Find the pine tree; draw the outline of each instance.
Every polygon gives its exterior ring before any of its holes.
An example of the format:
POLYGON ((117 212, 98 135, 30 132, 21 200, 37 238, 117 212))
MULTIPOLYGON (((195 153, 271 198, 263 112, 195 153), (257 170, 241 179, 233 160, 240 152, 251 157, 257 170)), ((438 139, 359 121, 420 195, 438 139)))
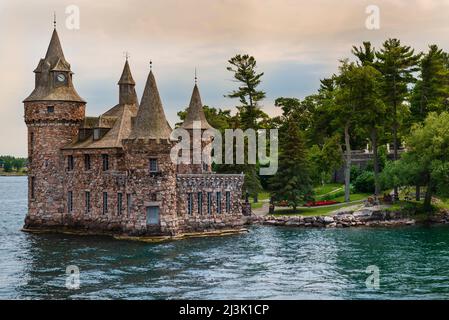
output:
MULTIPOLYGON (((376 54, 377 61, 375 63, 375 67, 382 73, 383 77, 382 85, 383 91, 383 99, 389 110, 391 116, 394 151, 394 160, 398 160, 398 147, 399 143, 398 138, 399 123, 398 110, 404 102, 409 90, 408 85, 414 82, 413 72, 417 71, 417 65, 421 56, 420 54, 416 55, 411 47, 401 45, 400 40, 396 39, 389 39, 383 43, 383 47, 376 54)), ((393 192, 396 200, 398 197, 398 191, 396 187, 393 192)))
POLYGON ((411 106, 412 122, 422 122, 426 117, 429 112, 438 112, 447 111, 449 94, 449 55, 435 45, 431 45, 428 52, 423 57, 419 65, 419 78, 413 90, 411 102, 411 106))
POLYGON ((275 201, 287 201, 288 205, 292 207, 295 211, 299 205, 311 199, 313 189, 311 180, 309 176, 305 140, 304 135, 295 121, 291 118, 286 121, 280 136, 280 143, 279 166, 276 175, 271 178, 269 183, 270 185, 271 195, 275 201))

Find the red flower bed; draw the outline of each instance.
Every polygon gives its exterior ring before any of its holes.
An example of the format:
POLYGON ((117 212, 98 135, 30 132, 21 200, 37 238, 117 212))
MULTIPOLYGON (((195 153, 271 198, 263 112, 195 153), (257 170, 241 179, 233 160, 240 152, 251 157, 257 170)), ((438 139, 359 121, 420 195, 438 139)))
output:
POLYGON ((327 201, 321 201, 309 202, 306 204, 304 205, 307 207, 313 207, 329 205, 337 204, 340 202, 329 200, 325 200, 327 201))

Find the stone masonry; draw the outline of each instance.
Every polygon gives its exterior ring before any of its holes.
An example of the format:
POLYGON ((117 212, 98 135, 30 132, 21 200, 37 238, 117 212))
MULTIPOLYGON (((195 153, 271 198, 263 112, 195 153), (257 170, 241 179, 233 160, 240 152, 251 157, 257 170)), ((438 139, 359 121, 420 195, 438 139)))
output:
MULTIPOLYGON (((172 130, 165 117, 154 74, 150 71, 140 105, 136 94, 134 81, 127 60, 119 82, 119 103, 98 117, 85 117, 86 102, 78 95, 73 85, 71 68, 64 56, 58 35, 55 28, 46 55, 34 70, 37 85, 29 97, 24 100, 26 122, 28 130, 29 178, 28 214, 25 219, 24 230, 64 230, 132 236, 175 236, 194 233, 226 232, 241 230, 245 220, 242 214, 242 197, 243 175, 237 174, 225 175, 212 173, 210 163, 188 165, 172 163, 170 156, 171 150, 178 141, 171 137, 172 130)), ((182 126, 192 136, 194 123, 199 123, 201 132, 211 128, 205 117, 198 87, 195 83, 186 119, 182 126)), ((204 147, 211 142, 202 142, 204 147)))

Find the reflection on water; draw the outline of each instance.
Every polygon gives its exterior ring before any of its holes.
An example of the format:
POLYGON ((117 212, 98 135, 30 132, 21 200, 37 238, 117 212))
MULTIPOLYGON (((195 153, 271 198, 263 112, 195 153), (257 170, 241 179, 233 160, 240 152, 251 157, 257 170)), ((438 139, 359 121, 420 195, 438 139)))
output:
POLYGON ((77 298, 88 299, 175 299, 179 298, 192 299, 374 299, 410 298, 427 299, 449 298, 449 227, 422 228, 414 227, 394 229, 308 230, 291 228, 253 227, 250 233, 227 237, 194 239, 157 244, 119 241, 103 237, 82 237, 62 235, 33 235, 20 232, 26 210, 26 177, 0 177, 0 298, 51 299, 77 298), (80 290, 68 290, 65 286, 66 277, 65 270, 68 265, 77 265, 80 270, 80 290), (366 289, 365 282, 368 275, 364 271, 370 264, 380 267, 380 290, 366 289))

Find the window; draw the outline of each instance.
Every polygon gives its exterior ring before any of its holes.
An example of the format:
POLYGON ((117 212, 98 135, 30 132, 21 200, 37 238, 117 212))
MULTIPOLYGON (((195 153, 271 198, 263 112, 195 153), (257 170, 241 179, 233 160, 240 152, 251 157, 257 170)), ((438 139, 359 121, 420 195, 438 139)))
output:
POLYGON ((203 162, 203 171, 207 172, 209 168, 207 163, 203 162))
POLYGON ((70 191, 68 193, 67 199, 67 203, 68 213, 72 213, 73 209, 73 193, 74 192, 70 191))
POLYGON ((93 140, 99 140, 100 138, 100 130, 99 128, 95 128, 93 131, 93 140))
POLYGON ((85 154, 84 156, 84 160, 85 170, 90 170, 91 168, 91 161, 90 154, 85 154))
POLYGON ((221 214, 222 209, 221 204, 221 192, 217 192, 216 195, 216 199, 217 213, 221 214))
POLYGON ((150 159, 149 167, 151 173, 152 172, 157 172, 158 170, 158 166, 157 159, 150 159))
POLYGON ((109 156, 106 154, 102 154, 102 159, 103 171, 108 171, 109 169, 109 156))
POLYGON ((35 197, 35 177, 31 177, 31 185, 30 190, 31 198, 34 199, 35 197))
POLYGON ((128 193, 127 196, 127 214, 130 215, 132 206, 132 195, 128 193))
POLYGON ((107 192, 103 192, 103 214, 107 214, 108 212, 108 194, 107 192))
POLYGON ((47 113, 54 113, 54 106, 47 106, 47 113))
POLYGON ((192 193, 188 193, 187 197, 188 212, 189 215, 192 215, 193 209, 193 195, 192 193))
POLYGON ((230 191, 226 191, 226 212, 229 213, 230 213, 231 209, 231 196, 230 191))
POLYGON ((212 192, 208 192, 207 195, 207 212, 210 216, 212 213, 212 192))
POLYGON ((147 215, 146 219, 147 225, 151 226, 155 226, 159 225, 160 221, 159 214, 159 207, 155 207, 157 206, 153 207, 147 207, 146 211, 147 215))
POLYGON ((117 215, 121 215, 122 211, 122 193, 118 193, 117 196, 117 215))
POLYGON ((86 213, 90 213, 91 211, 91 202, 90 204, 91 200, 90 193, 91 192, 87 191, 85 193, 85 211, 86 213))
POLYGON ((197 194, 198 208, 197 206, 198 210, 198 214, 201 215, 202 215, 202 211, 203 203, 202 205, 203 196, 202 192, 198 192, 197 194))
POLYGON ((67 159, 68 163, 68 171, 72 171, 74 168, 74 159, 73 155, 69 155, 67 159))

